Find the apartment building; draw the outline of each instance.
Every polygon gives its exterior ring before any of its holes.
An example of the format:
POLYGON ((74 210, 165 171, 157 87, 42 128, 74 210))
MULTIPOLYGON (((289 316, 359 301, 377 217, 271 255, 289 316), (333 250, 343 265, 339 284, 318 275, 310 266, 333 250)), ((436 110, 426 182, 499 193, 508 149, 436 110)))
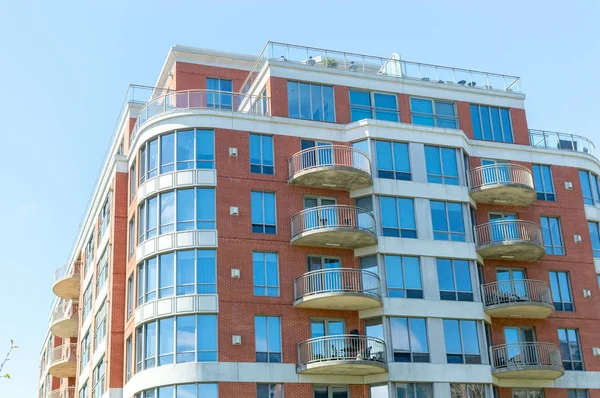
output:
POLYGON ((171 49, 154 87, 130 86, 111 145, 69 262, 56 271, 53 288, 57 297, 41 353, 39 398, 215 398, 219 397, 294 398, 600 398, 600 188, 600 161, 591 140, 575 135, 529 129, 519 77, 405 61, 397 54, 384 58, 270 42, 258 56, 176 46, 171 49))

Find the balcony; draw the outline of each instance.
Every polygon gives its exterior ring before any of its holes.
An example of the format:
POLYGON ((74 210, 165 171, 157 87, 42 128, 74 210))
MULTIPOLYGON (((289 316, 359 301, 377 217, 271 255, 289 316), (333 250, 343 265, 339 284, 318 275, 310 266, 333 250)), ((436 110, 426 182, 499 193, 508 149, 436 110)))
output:
POLYGON ((64 299, 78 299, 80 294, 80 262, 78 261, 74 263, 62 266, 55 271, 55 276, 53 288, 55 295, 64 299))
POLYGON ((479 225, 475 229, 477 251, 483 258, 492 259, 509 259, 531 261, 537 261, 545 255, 545 250, 543 245, 541 227, 537 224, 529 221, 519 220, 501 220, 479 225))
POLYGON ((293 306, 301 308, 332 309, 357 311, 381 306, 381 284, 379 276, 369 271, 359 269, 343 268, 336 269, 324 269, 309 272, 295 279, 294 284, 295 301, 293 306))
POLYGON ((76 398, 75 389, 75 387, 63 387, 65 388, 60 388, 52 391, 48 394, 47 398, 76 398))
POLYGON ((469 171, 470 195, 476 203, 503 204, 519 206, 530 206, 536 199, 536 194, 534 186, 532 172, 527 168, 523 166, 515 164, 493 164, 475 168, 469 171))
POLYGON ((502 318, 513 317, 543 319, 547 318, 554 312, 554 308, 549 285, 545 282, 533 280, 515 280, 511 281, 499 281, 482 285, 482 291, 484 310, 489 316, 502 318))
POLYGON ((294 245, 305 246, 331 247, 351 249, 377 244, 377 237, 375 231, 375 220, 372 213, 364 209, 342 205, 328 205, 306 209, 292 217, 292 223, 291 227, 292 233, 291 243, 294 245))
POLYGON ((52 312, 50 323, 50 329, 51 333, 59 337, 64 338, 77 337, 78 333, 78 307, 71 302, 67 305, 59 306, 52 312))
POLYGON ((296 373, 311 374, 336 375, 367 375, 387 372, 386 347, 384 341, 379 338, 349 334, 318 337, 303 342, 298 345, 299 366, 296 373))
POLYGON ((529 130, 530 144, 533 147, 557 150, 577 152, 589 154, 597 158, 595 146, 590 140, 584 137, 575 135, 556 132, 552 132, 540 130, 529 130))
POLYGON ((491 349, 492 361, 492 374, 498 378, 523 379, 550 380, 556 379, 565 373, 562 363, 559 345, 548 343, 531 342, 533 343, 522 343, 494 346, 491 349))
POLYGON ((63 345, 56 347, 51 351, 48 371, 53 377, 63 378, 74 377, 76 376, 77 362, 77 357, 76 353, 77 349, 77 344, 63 344, 63 345))
POLYGON ((363 188, 372 185, 369 155, 357 149, 348 146, 332 145, 305 149, 293 155, 289 162, 289 184, 309 187, 348 190, 363 188))

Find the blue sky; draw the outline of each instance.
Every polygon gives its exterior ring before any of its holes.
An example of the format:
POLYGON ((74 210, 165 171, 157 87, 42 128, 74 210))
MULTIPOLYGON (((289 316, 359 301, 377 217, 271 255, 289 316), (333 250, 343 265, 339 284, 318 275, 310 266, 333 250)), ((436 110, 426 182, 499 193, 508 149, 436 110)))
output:
POLYGON ((13 380, 0 380, 0 397, 35 397, 39 378, 39 350, 48 327, 54 269, 67 259, 128 84, 154 84, 170 46, 178 44, 257 54, 268 40, 293 43, 382 56, 398 52, 405 59, 521 76, 530 127, 585 135, 600 145, 600 135, 596 116, 600 78, 597 72, 600 60, 598 16, 600 4, 594 1, 503 1, 501 5, 477 1, 422 0, 380 1, 368 4, 363 1, 180 1, 174 2, 142 1, 64 2, 0 0, 0 66, 5 94, 0 97, 0 183, 9 194, 0 195, 0 350, 14 338, 20 346, 7 366, 13 380))

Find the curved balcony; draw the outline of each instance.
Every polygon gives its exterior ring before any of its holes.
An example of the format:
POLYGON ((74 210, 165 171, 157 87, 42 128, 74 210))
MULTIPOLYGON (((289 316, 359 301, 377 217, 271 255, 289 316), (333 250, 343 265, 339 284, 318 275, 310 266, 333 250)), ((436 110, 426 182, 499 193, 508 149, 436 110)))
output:
POLYGON ((491 348, 492 360, 492 374, 498 378, 525 379, 534 379, 553 380, 565 374, 562 362, 559 345, 548 343, 531 342, 533 343, 522 343, 494 346, 491 348))
POLYGON ((332 145, 309 148, 294 154, 289 161, 289 184, 310 187, 349 190, 363 188, 372 185, 372 181, 369 156, 361 150, 348 146, 332 145))
POLYGON ((364 209, 342 205, 329 205, 306 209, 292 217, 292 223, 291 227, 292 233, 291 243, 295 245, 308 246, 333 247, 351 249, 377 244, 377 237, 375 231, 375 220, 372 213, 364 209))
POLYGON ((588 139, 581 136, 563 133, 529 129, 530 145, 533 147, 544 148, 548 149, 568 151, 573 151, 592 155, 592 156, 597 157, 594 143, 588 139))
POLYGON ((75 387, 67 387, 63 388, 60 388, 52 391, 48 394, 47 398, 76 398, 75 389, 75 387))
POLYGON ((478 254, 484 258, 499 259, 510 259, 530 261, 540 260, 545 254, 545 250, 543 245, 541 227, 537 224, 529 221, 519 220, 502 220, 479 225, 475 229, 476 241, 478 254))
POLYGON ((76 376, 77 362, 77 358, 76 354, 77 348, 77 344, 64 344, 54 348, 51 352, 50 356, 48 372, 54 377, 63 378, 74 377, 76 376))
POLYGON ((53 311, 50 322, 50 329, 51 333, 59 337, 64 338, 77 337, 78 333, 78 313, 77 306, 72 304, 61 307, 60 306, 53 311))
POLYGON ((476 203, 505 204, 520 206, 530 206, 536 199, 536 195, 532 173, 529 169, 521 165, 513 164, 493 164, 475 168, 469 171, 470 195, 476 203))
POLYGON ((310 339, 299 344, 298 351, 299 365, 296 373, 312 374, 367 375, 387 372, 386 348, 385 342, 379 338, 348 334, 319 337, 310 339))
POLYGON ((62 266, 55 271, 55 276, 53 288, 53 292, 59 297, 66 299, 78 299, 80 294, 80 262, 76 261, 75 263, 62 266))
POLYGON ((515 317, 545 319, 554 312, 554 307, 551 295, 550 285, 542 281, 532 280, 514 280, 512 281, 500 281, 482 285, 482 292, 484 309, 487 314, 492 317, 515 317))
POLYGON ((352 310, 357 311, 381 306, 381 284, 379 276, 372 272, 359 269, 343 268, 325 269, 308 272, 294 280, 295 307, 304 308, 334 309, 341 310, 352 310))

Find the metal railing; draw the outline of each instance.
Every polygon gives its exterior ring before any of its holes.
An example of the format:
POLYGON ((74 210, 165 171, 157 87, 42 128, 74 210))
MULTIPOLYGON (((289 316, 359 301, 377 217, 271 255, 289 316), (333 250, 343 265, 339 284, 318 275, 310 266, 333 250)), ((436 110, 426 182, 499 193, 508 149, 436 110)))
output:
POLYGON ((80 277, 81 261, 75 261, 77 262, 67 264, 62 266, 55 270, 55 282, 62 279, 66 278, 75 277, 80 277))
POLYGON ((471 189, 477 189, 492 185, 515 184, 524 185, 533 189, 534 187, 532 172, 527 167, 516 164, 504 164, 498 163, 479 167, 469 170, 469 183, 471 189))
POLYGON ((72 362, 76 364, 77 358, 77 344, 74 343, 70 344, 63 344, 54 348, 50 354, 50 366, 59 362, 72 362))
POLYGON ((47 398, 75 398, 76 396, 75 391, 76 393, 75 387, 65 387, 57 389, 56 389, 52 391, 48 394, 47 398))
POLYGON ((357 360, 368 361, 372 361, 380 363, 387 363, 385 342, 381 338, 350 334, 336 335, 313 338, 298 344, 298 359, 300 367, 310 364, 331 361, 353 361, 357 360))
POLYGON ((482 224, 475 227, 476 246, 484 246, 497 243, 518 242, 524 242, 535 243, 543 246, 542 235, 540 226, 533 222, 521 220, 501 220, 482 224))
POLYGON ((595 145, 588 139, 584 137, 570 134, 529 129, 530 145, 534 147, 558 150, 562 150, 573 151, 590 154, 596 157, 596 152, 595 145))
POLYGON ((516 303, 541 303, 553 305, 552 297, 550 288, 548 284, 542 281, 532 280, 513 280, 509 281, 500 281, 489 283, 482 285, 482 294, 483 302, 485 307, 503 304, 516 303))
POLYGON ((492 368, 495 370, 515 368, 531 366, 543 366, 563 368, 559 345, 548 343, 531 342, 529 343, 520 343, 499 345, 491 347, 492 368))
POLYGON ((215 90, 194 90, 176 91, 168 93, 152 99, 141 108, 139 112, 138 118, 132 132, 132 141, 141 125, 156 116, 172 112, 191 109, 211 109, 229 112, 238 112, 251 114, 268 116, 270 112, 269 101, 269 97, 236 93, 232 92, 215 90))
POLYGON ((63 320, 72 319, 78 319, 78 306, 70 300, 66 300, 62 305, 58 305, 53 311, 51 316, 50 323, 51 325, 55 323, 63 320))
POLYGON ((325 205, 306 209, 299 213, 293 216, 291 222, 292 238, 302 233, 314 230, 333 228, 347 228, 366 231, 375 235, 375 219, 372 213, 364 209, 345 205, 325 205))
POLYGON ((249 92, 262 67, 269 61, 277 61, 301 64, 317 67, 343 69, 348 71, 376 75, 380 75, 424 81, 441 84, 457 85, 471 88, 512 92, 520 92, 520 77, 459 68, 457 68, 401 60, 399 54, 393 54, 389 57, 381 57, 303 46, 274 42, 268 42, 258 57, 254 66, 242 86, 242 93, 249 92))
POLYGON ((368 155, 364 152, 356 148, 350 146, 336 145, 327 146, 323 146, 308 148, 294 154, 289 161, 289 174, 290 178, 299 172, 321 167, 332 166, 355 168, 371 175, 370 162, 368 155))
POLYGON ((296 300, 306 297, 323 293, 357 293, 381 298, 381 284, 379 276, 372 272, 360 269, 346 268, 337 268, 335 269, 324 269, 312 271, 304 274, 298 277, 294 280, 294 296, 296 300))

